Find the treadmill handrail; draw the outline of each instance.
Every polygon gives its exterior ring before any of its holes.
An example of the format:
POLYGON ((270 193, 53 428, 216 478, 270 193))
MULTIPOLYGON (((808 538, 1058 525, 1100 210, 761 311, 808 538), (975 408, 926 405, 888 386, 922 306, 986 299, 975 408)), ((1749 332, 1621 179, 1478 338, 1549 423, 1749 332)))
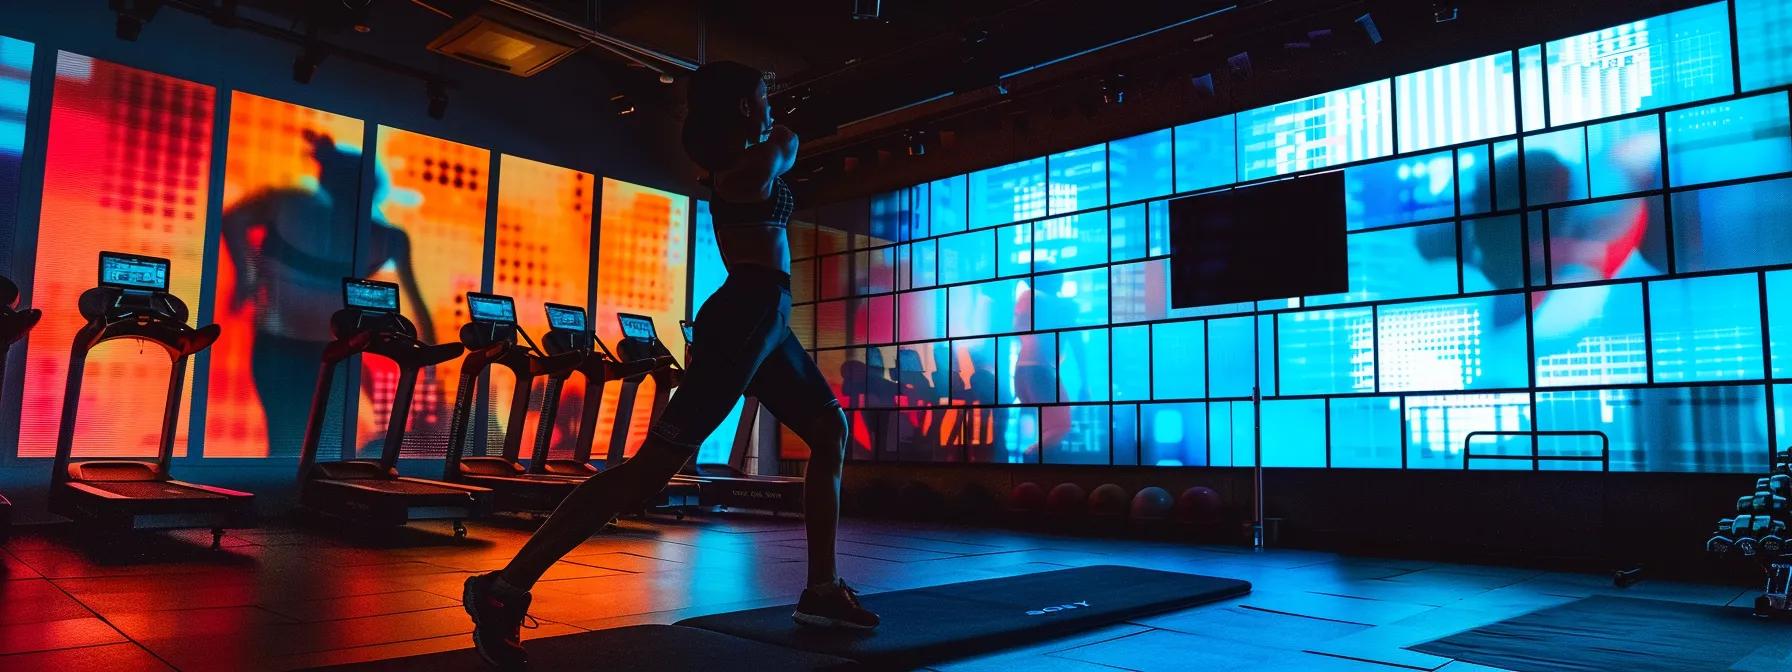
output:
MULTIPOLYGON (((390 410, 385 434, 388 445, 384 446, 379 464, 388 471, 394 469, 408 420, 410 402, 418 371, 453 359, 465 352, 461 343, 427 344, 408 331, 408 322, 401 319, 381 324, 396 325, 400 328, 357 330, 326 345, 323 353, 301 450, 298 468, 298 479, 301 486, 314 475, 324 419, 327 412, 336 365, 356 354, 379 356, 395 363, 400 369, 398 388, 390 410)), ((336 323, 339 316, 360 314, 356 309, 344 309, 331 318, 336 323)))

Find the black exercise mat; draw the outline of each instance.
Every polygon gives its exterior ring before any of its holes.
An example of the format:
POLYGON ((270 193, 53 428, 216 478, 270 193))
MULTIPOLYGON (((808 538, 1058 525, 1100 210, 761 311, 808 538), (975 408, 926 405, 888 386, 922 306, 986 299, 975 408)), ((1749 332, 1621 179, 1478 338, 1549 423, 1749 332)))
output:
MULTIPOLYGON (((751 668, 769 671, 825 671, 858 669, 851 660, 788 649, 699 629, 662 625, 641 625, 531 640, 525 638, 533 671, 586 671, 710 672, 751 668)), ((475 651, 469 649, 315 669, 342 672, 490 672, 475 651)))
POLYGON ((818 630, 793 624, 790 605, 691 618, 678 623, 789 648, 848 658, 878 669, 905 669, 993 650, 1012 648, 1113 624, 1138 616, 1194 606, 1248 593, 1251 584, 1238 580, 1118 566, 1094 566, 861 596, 862 604, 881 615, 884 624, 873 632, 818 630))
POLYGON ((1755 618, 1748 608, 1708 606, 1675 602, 1603 596, 1595 596, 1477 628, 1409 648, 1421 652, 1518 672, 1573 672, 1577 671, 1676 672, 1741 669, 1760 670, 1792 669, 1792 625, 1755 618), (1738 662, 1751 657, 1763 664, 1735 667, 1738 662))

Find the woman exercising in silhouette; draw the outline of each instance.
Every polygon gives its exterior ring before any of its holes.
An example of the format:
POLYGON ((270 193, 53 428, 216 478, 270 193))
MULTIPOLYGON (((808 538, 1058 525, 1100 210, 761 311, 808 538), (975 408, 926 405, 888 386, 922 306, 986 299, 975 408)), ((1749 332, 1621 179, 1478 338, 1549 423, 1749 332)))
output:
POLYGON ((634 458, 588 479, 571 493, 503 570, 467 579, 462 601, 475 623, 474 640, 483 659, 510 670, 527 664, 519 633, 530 601, 529 590, 551 565, 602 528, 616 513, 643 502, 661 489, 697 451, 743 394, 752 394, 811 448, 804 495, 808 543, 808 582, 793 617, 798 623, 814 627, 872 629, 880 619, 859 605, 852 590, 835 573, 835 547, 841 473, 848 433, 847 421, 829 385, 790 330, 790 251, 785 228, 795 206, 792 192, 782 177, 796 159, 799 140, 787 127, 774 126, 761 73, 740 63, 720 62, 704 65, 690 77, 683 141, 687 154, 707 174, 718 245, 730 276, 704 305, 695 319, 695 345, 678 394, 671 399, 634 458))

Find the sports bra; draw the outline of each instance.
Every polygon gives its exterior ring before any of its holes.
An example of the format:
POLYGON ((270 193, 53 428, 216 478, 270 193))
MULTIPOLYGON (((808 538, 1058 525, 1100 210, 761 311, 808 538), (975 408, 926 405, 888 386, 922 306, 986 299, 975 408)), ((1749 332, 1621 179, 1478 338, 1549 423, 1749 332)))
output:
POLYGON ((714 224, 718 229, 731 227, 752 226, 786 227, 794 209, 794 194, 781 176, 774 179, 771 197, 764 200, 750 203, 735 203, 712 197, 711 211, 714 224))

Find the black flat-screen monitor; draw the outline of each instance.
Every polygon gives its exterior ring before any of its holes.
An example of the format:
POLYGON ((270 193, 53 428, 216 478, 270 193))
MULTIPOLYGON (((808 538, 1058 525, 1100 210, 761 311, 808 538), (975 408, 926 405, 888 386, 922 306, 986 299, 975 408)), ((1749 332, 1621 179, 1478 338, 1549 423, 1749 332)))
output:
POLYGON ((1170 204, 1172 304, 1180 308, 1346 292, 1349 288, 1343 172, 1334 172, 1172 200, 1170 204))
POLYGON ((130 290, 165 292, 168 288, 170 260, 140 255, 102 251, 100 255, 99 272, 99 285, 130 290))
POLYGON ((618 319, 621 330, 625 338, 646 341, 658 340, 655 326, 651 317, 636 314, 618 313, 618 319))
POLYGON ((466 295, 471 319, 477 322, 485 322, 503 324, 514 324, 516 320, 516 314, 513 300, 510 297, 469 291, 466 295))
POLYGON ((398 285, 394 283, 352 278, 343 278, 343 295, 345 307, 388 313, 397 313, 399 309, 400 294, 398 285))
POLYGON ((545 303, 544 306, 550 329, 583 333, 588 331, 586 311, 582 308, 562 304, 550 303, 545 303))

